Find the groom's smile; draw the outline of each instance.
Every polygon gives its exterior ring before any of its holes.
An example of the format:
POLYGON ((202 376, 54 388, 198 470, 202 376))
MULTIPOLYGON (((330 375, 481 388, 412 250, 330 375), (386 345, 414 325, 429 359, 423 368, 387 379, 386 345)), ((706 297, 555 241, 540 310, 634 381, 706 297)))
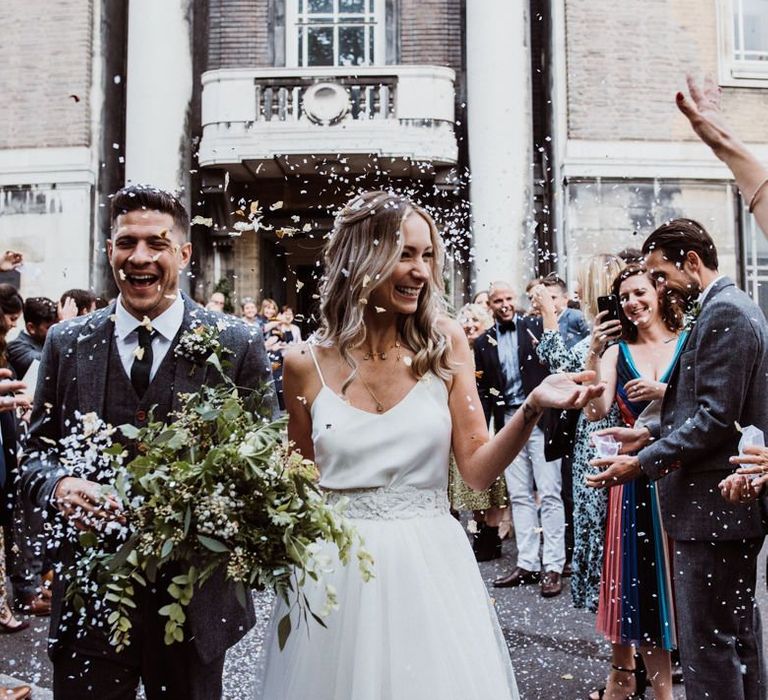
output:
POLYGON ((116 282, 121 294, 123 306, 136 318, 155 318, 170 306, 178 292, 179 273, 190 261, 191 245, 186 240, 186 233, 175 230, 175 222, 171 215, 155 211, 135 210, 118 216, 114 225, 112 237, 108 242, 108 253, 116 282))

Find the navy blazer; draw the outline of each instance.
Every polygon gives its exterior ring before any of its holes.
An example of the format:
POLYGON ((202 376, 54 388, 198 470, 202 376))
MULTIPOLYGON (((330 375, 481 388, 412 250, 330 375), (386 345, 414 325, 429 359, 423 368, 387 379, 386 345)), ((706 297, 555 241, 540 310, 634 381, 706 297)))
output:
MULTIPOLYGON (((476 339, 474 345, 475 365, 477 376, 478 390, 487 423, 493 418, 494 426, 497 431, 504 425, 505 411, 504 388, 506 384, 498 354, 497 330, 495 325, 476 339)), ((548 368, 539 361, 529 330, 539 340, 543 332, 542 319, 538 316, 516 316, 515 320, 518 349, 518 357, 524 392, 526 396, 542 382, 549 374, 548 368)))

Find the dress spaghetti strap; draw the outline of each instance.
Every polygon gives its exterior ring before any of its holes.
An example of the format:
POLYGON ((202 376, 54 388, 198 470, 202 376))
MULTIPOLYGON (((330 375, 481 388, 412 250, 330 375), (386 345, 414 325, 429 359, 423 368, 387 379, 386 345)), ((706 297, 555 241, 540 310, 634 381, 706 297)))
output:
POLYGON ((307 343, 308 348, 316 369, 321 382, 324 387, 326 386, 326 383, 315 354, 313 348, 312 343, 307 343))

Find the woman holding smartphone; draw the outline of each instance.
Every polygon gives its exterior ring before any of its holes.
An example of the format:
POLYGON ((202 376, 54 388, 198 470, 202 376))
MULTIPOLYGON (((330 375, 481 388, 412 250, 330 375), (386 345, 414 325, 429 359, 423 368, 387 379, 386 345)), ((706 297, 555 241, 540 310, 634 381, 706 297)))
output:
MULTIPOLYGON (((660 700, 672 700, 672 685, 670 652, 676 645, 673 596, 671 587, 669 542, 663 528, 655 484, 643 476, 629 483, 610 487, 597 627, 612 644, 612 670, 603 697, 620 698, 637 697, 644 687, 631 663, 635 648, 639 647, 653 686, 654 697, 660 700)), ((652 402, 663 399, 667 380, 684 344, 685 334, 681 332, 683 315, 666 294, 659 295, 654 282, 642 265, 630 265, 614 280, 613 289, 621 308, 622 340, 607 349, 600 357, 593 353, 587 359, 585 368, 597 371, 597 380, 606 384, 605 394, 590 401, 583 411, 589 420, 598 421, 606 417, 615 400, 625 425, 633 427, 643 412, 652 410, 652 402)))

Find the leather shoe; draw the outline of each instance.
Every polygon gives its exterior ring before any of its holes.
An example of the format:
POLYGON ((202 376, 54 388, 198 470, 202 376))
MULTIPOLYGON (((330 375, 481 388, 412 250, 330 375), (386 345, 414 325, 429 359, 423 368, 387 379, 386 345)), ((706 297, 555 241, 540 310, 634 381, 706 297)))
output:
MULTIPOLYGON (((23 613, 37 617, 43 617, 51 615, 51 599, 41 595, 30 595, 22 599, 17 606, 23 613)), ((0 700, 2 700, 2 696, 0 696, 0 700)))
POLYGON ((4 686, 0 686, 0 700, 24 700, 31 697, 31 687, 27 685, 23 685, 10 688, 4 686))
POLYGON ((525 585, 537 583, 540 578, 540 573, 529 571, 521 567, 516 567, 511 573, 503 577, 497 579, 493 582, 493 586, 497 588, 516 587, 521 585, 525 585))
POLYGON ((556 596, 560 594, 562 590, 562 581, 560 573, 553 571, 549 571, 544 573, 541 579, 541 596, 547 598, 556 596))

